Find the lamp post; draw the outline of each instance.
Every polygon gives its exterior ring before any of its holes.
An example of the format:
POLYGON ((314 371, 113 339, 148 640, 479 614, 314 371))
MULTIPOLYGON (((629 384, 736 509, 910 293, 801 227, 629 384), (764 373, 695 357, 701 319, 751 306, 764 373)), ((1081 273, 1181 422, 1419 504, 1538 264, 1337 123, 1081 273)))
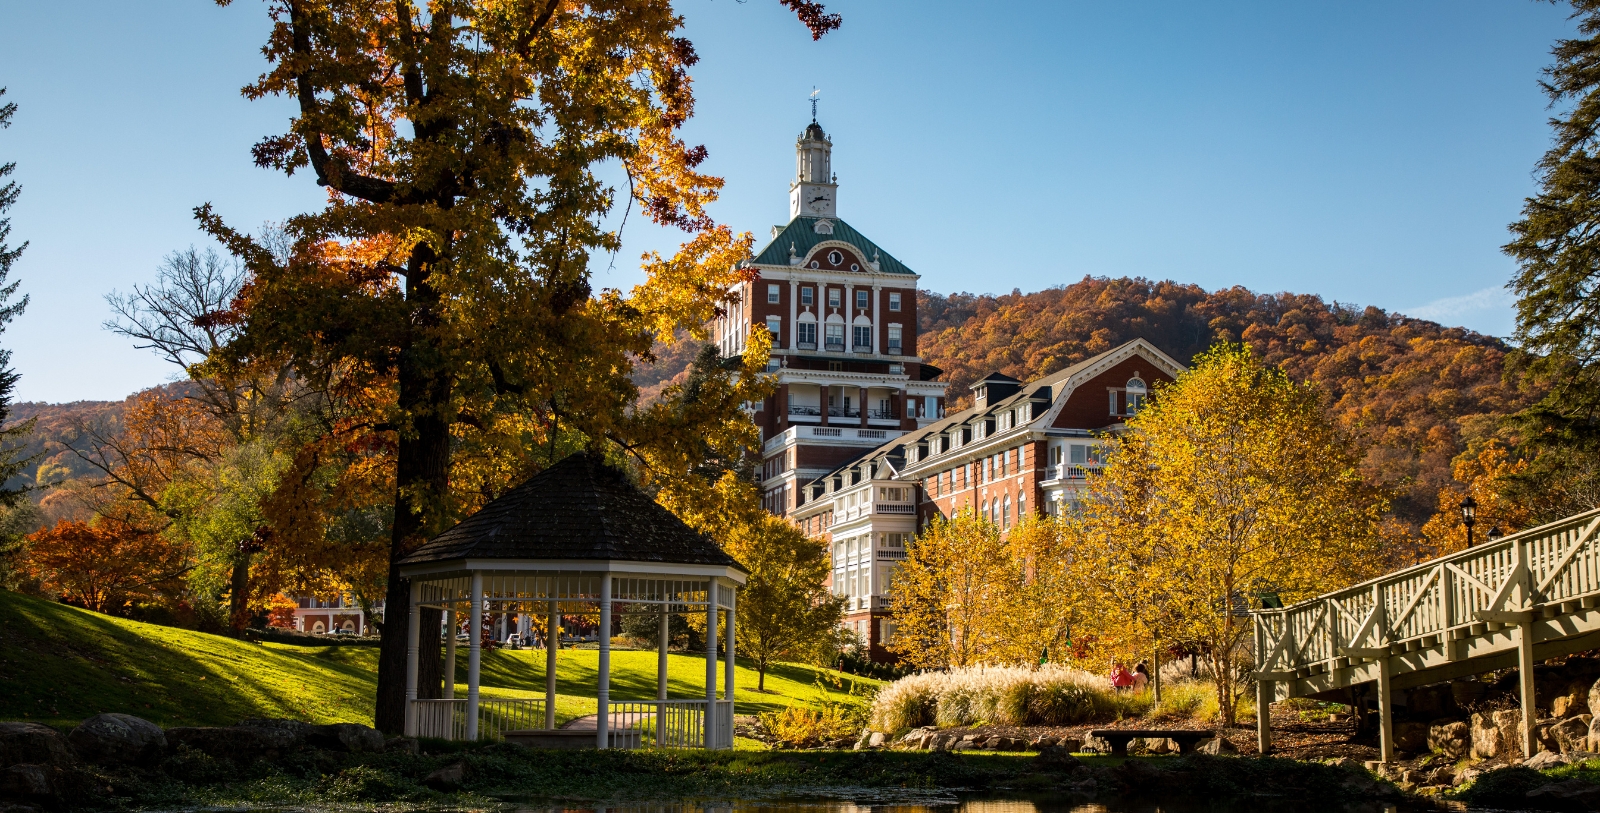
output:
POLYGON ((1487 537, 1491 542, 1500 539, 1505 535, 1503 530, 1496 526, 1487 533, 1487 537))
POLYGON ((1462 520, 1467 532, 1467 547, 1470 548, 1473 543, 1473 530, 1476 522, 1475 515, 1477 505, 1475 500, 1469 495, 1462 502, 1460 506, 1462 514, 1462 520))

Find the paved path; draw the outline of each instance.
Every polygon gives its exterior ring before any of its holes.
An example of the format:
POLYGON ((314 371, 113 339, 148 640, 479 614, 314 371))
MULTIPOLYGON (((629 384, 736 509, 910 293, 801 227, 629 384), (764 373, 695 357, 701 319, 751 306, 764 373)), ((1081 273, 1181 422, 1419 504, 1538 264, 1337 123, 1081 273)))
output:
MULTIPOLYGON (((609 728, 613 730, 640 726, 650 721, 655 717, 654 713, 638 712, 614 712, 610 714, 609 728)), ((570 720, 559 728, 563 730, 597 731, 598 714, 590 714, 570 720)))

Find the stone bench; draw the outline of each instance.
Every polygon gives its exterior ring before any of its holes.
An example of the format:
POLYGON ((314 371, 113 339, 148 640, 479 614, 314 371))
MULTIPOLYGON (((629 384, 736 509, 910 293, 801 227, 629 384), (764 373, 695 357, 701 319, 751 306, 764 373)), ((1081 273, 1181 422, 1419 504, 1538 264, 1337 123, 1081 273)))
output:
POLYGON ((1102 729, 1089 732, 1091 736, 1106 740, 1111 746, 1113 756, 1127 756, 1129 742, 1136 738, 1170 739, 1177 742, 1180 754, 1194 753, 1198 743, 1216 736, 1215 732, 1206 730, 1154 730, 1132 729, 1102 729))

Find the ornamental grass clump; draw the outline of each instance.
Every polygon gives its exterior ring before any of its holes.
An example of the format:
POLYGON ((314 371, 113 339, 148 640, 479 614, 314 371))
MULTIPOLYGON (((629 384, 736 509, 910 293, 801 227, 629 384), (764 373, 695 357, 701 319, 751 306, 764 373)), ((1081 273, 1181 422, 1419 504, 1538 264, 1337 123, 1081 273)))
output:
POLYGON ((1035 669, 1015 667, 973 667, 912 675, 881 689, 871 709, 870 725, 873 730, 892 732, 928 725, 957 726, 984 724, 1013 725, 1066 725, 1114 719, 1141 714, 1150 707, 1147 695, 1112 690, 1106 678, 1076 669, 1053 665, 1035 669))

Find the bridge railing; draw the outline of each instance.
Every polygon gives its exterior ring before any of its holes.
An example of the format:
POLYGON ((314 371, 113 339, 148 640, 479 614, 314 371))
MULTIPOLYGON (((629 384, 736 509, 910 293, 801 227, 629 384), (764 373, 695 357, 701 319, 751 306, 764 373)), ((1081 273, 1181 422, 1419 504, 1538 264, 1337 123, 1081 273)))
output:
POLYGON ((1435 646, 1481 624, 1491 629, 1541 613, 1548 616, 1596 605, 1600 598, 1600 509, 1482 544, 1282 609, 1253 611, 1257 672, 1272 675, 1303 674, 1335 668, 1341 658, 1374 658, 1435 646))

